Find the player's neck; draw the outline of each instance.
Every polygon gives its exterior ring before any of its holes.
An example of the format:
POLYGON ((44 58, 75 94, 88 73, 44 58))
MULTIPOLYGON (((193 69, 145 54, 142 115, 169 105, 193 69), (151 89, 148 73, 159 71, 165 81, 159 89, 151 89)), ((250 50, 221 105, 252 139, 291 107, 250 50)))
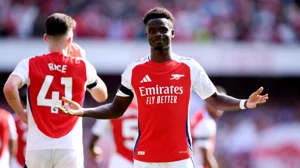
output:
POLYGON ((68 55, 68 53, 67 48, 63 48, 55 46, 50 46, 50 44, 48 48, 49 52, 53 53, 58 52, 63 54, 64 55, 68 55))
POLYGON ((168 61, 171 60, 171 55, 172 53, 170 49, 164 50, 160 50, 158 51, 154 49, 151 49, 151 56, 150 56, 152 61, 159 63, 163 63, 168 61))

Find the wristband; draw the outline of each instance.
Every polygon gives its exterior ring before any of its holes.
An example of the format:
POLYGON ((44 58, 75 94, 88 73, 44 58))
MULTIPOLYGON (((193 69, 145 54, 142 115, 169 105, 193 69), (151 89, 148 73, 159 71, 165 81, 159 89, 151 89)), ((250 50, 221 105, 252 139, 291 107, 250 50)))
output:
POLYGON ((246 105, 246 101, 248 100, 241 100, 239 104, 241 110, 247 109, 246 105))

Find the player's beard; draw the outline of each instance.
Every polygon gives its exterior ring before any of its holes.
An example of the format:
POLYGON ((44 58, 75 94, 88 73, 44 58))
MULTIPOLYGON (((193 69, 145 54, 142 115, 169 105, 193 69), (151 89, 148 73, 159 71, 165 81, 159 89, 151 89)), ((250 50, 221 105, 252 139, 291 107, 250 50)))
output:
POLYGON ((154 47, 154 50, 159 51, 163 51, 165 49, 161 46, 159 47, 154 47))

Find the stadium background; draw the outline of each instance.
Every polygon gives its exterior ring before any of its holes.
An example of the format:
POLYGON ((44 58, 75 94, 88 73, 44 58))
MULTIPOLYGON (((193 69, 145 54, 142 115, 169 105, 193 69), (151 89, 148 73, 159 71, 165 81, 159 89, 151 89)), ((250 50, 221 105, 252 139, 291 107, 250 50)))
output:
MULTIPOLYGON (((146 11, 155 6, 162 6, 171 10, 175 17, 175 37, 173 45, 174 53, 195 58, 205 69, 215 84, 224 86, 229 94, 236 97, 245 98, 259 87, 264 86, 265 90, 270 96, 269 102, 257 109, 238 112, 229 112, 217 121, 218 125, 216 155, 221 168, 293 168, 300 167, 300 123, 300 57, 299 53, 300 29, 300 9, 298 1, 290 0, 148 0, 0 0, 0 48, 1 52, 0 71, 0 86, 2 87, 9 74, 21 59, 47 52, 46 43, 42 41, 44 19, 53 12, 63 12, 75 18, 77 25, 75 41, 86 49, 88 59, 93 63, 101 77, 109 88, 109 103, 114 96, 120 82, 120 75, 128 63, 149 53, 149 48, 144 33, 142 18, 146 11)), ((95 119, 84 119, 85 167, 90 168, 97 168, 96 163, 91 160, 88 154, 87 145, 90 135, 90 129, 95 119)), ((105 168, 112 149, 111 140, 108 135, 99 142, 105 153, 104 161, 98 165, 105 168)), ((191 113, 197 108, 201 107, 202 101, 194 96, 191 108, 191 113)), ((1 91, 0 98, 0 106, 11 111, 6 102, 1 91)), ((87 93, 85 107, 97 105, 87 93)))

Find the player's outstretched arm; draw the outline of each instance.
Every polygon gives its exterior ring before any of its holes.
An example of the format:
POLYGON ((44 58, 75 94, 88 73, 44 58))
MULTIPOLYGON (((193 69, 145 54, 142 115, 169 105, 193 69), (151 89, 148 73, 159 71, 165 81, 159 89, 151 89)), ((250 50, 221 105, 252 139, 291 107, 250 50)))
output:
POLYGON ((125 111, 126 111, 130 104, 133 98, 134 97, 126 97, 116 96, 112 103, 107 104, 100 106, 92 108, 82 108, 78 103, 71 100, 69 100, 64 97, 61 99, 66 103, 68 103, 68 105, 62 106, 57 106, 58 109, 64 113, 69 115, 87 117, 99 119, 111 119, 121 117, 125 111))
POLYGON ((21 88, 22 84, 22 79, 18 76, 13 74, 11 75, 10 75, 5 84, 3 90, 3 92, 7 101, 10 106, 23 122, 27 124, 27 115, 24 111, 20 98, 18 89, 21 88))
POLYGON ((224 95, 218 93, 214 93, 213 95, 206 99, 204 100, 206 101, 214 107, 220 110, 229 111, 235 111, 243 109, 250 109, 255 108, 259 105, 266 103, 266 102, 268 99, 268 94, 261 95, 262 91, 263 91, 263 87, 260 87, 259 89, 251 94, 247 100, 243 100, 235 98, 230 96, 224 95))

